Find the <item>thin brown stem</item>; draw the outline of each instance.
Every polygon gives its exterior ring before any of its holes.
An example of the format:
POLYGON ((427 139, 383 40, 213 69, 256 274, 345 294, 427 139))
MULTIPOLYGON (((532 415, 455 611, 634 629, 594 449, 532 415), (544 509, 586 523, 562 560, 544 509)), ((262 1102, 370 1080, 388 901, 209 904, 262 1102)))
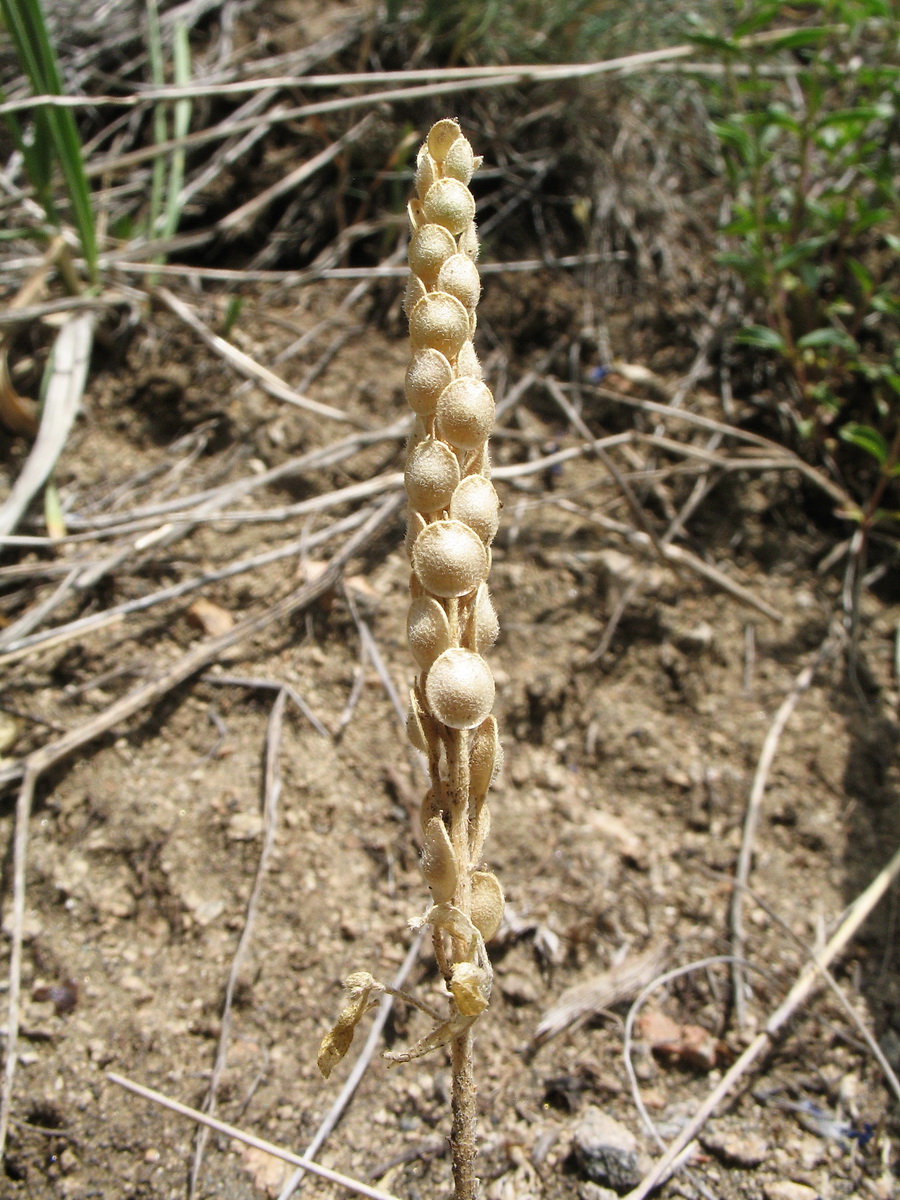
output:
POLYGON ((452 1104, 453 1118, 450 1138, 454 1184, 454 1200, 476 1200, 478 1182, 475 1172, 477 1107, 473 1063, 473 1032, 469 1028, 464 1034, 452 1042, 451 1051, 452 1073, 452 1104))

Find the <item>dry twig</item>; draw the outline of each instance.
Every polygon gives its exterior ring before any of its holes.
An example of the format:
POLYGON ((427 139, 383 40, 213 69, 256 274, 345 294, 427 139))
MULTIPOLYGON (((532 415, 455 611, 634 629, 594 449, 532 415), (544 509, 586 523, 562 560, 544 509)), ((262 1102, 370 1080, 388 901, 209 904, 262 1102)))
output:
POLYGON ((626 1200, 644 1200, 669 1173, 678 1159, 719 1105, 758 1058, 768 1053, 780 1031, 816 988, 823 967, 827 967, 845 948, 900 873, 900 849, 889 862, 852 904, 837 929, 821 952, 800 974, 784 1001, 771 1016, 765 1026, 725 1074, 638 1186, 626 1196, 626 1200))

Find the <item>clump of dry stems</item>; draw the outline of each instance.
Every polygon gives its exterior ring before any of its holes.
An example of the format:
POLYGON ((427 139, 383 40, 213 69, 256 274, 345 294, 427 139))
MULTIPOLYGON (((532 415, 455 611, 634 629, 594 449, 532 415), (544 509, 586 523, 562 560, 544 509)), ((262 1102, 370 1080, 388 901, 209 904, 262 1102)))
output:
MULTIPOLYGON (((494 681, 484 654, 497 638, 498 624, 486 583, 501 505, 490 479, 488 440, 494 422, 494 399, 484 381, 473 343, 480 286, 474 199, 467 185, 479 163, 455 119, 434 124, 417 158, 416 194, 408 206, 412 233, 409 249, 410 276, 405 301, 410 327, 411 358, 406 377, 406 397, 418 420, 408 446, 405 481, 409 505, 407 545, 412 567, 407 635, 419 674, 412 689, 408 729, 412 744, 427 756, 430 784, 420 811, 424 842, 421 865, 433 902, 415 924, 432 926, 435 955, 447 988, 451 1014, 445 1018, 420 1004, 437 1022, 434 1029, 408 1050, 388 1057, 403 1063, 449 1043, 453 1078, 453 1123, 451 1142, 456 1200, 475 1197, 475 1089, 472 1060, 472 1026, 489 1004, 493 977, 485 946, 500 926, 504 901, 500 884, 492 873, 477 869, 490 824, 487 793, 502 754, 493 715, 494 681)), ((366 972, 355 972, 346 982, 350 1000, 320 1049, 319 1065, 326 1077, 349 1048, 357 1022, 386 988, 366 972)))

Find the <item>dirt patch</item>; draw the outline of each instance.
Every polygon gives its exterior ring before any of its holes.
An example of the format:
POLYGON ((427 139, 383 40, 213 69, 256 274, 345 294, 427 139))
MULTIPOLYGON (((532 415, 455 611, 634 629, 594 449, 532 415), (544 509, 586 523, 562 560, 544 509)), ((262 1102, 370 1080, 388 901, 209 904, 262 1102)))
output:
MULTIPOLYGON (((284 785, 253 935, 234 992, 227 1063, 218 1091, 218 1115, 276 1143, 302 1150, 341 1083, 322 1084, 314 1062, 317 1043, 341 1004, 340 979, 361 966, 391 977, 410 944, 406 923, 425 903, 409 821, 421 785, 394 712, 341 593, 235 652, 43 780, 32 819, 27 900, 23 1030, 5 1188, 11 1196, 182 1196, 192 1151, 193 1126, 109 1083, 111 1069, 195 1106, 203 1104, 219 1035, 224 992, 261 853, 264 740, 274 692, 242 683, 217 684, 222 675, 291 685, 330 734, 326 737, 289 702, 280 759, 284 785)), ((645 1160, 655 1147, 636 1116, 621 1057, 621 1007, 532 1049, 540 1018, 568 989, 652 948, 667 968, 727 952, 730 887, 751 777, 775 710, 826 633, 840 584, 808 569, 828 543, 810 524, 783 515, 791 487, 778 475, 737 479, 701 509, 689 542, 784 615, 769 622, 691 572, 651 564, 602 664, 589 661, 636 560, 591 519, 623 508, 617 489, 598 463, 579 458, 540 483, 500 484, 505 516, 491 575, 504 630, 494 656, 507 765, 494 797, 489 864, 504 881, 510 914, 495 951, 498 988, 478 1043, 486 1195, 593 1195, 571 1139, 584 1109, 595 1103, 633 1130, 645 1160)), ((823 665, 784 733, 766 792, 747 907, 750 1031, 778 1004, 817 941, 886 859, 898 840, 895 694, 889 655, 897 608, 865 595, 854 687, 841 657, 823 665)), ((770 1196, 769 1185, 790 1180, 824 1196, 887 1195, 895 1117, 878 1067, 834 997, 825 991, 801 1013, 704 1145, 698 1174, 719 1197, 770 1196), (743 1159, 733 1140, 753 1133, 755 1152, 743 1159)), ((101 510, 115 487, 175 458, 170 439, 214 422, 228 433, 204 446, 180 486, 187 495, 258 460, 259 471, 330 439, 332 431, 227 378, 220 363, 190 349, 158 314, 115 370, 94 378, 86 418, 61 467, 60 484, 78 497, 78 511, 101 510)), ((17 754, 46 737, 46 726, 73 728, 200 637, 183 601, 9 665, 3 701, 19 713, 17 754)), ((439 1056, 391 1072, 376 1058, 321 1160, 407 1197, 445 1194, 448 1072, 439 1056)), ((654 993, 647 1006, 707 1031, 720 1045, 710 1075, 637 1046, 642 1099, 662 1135, 670 1138, 745 1040, 733 1021, 727 969, 693 971, 654 993)), ((407 572, 399 520, 352 570, 362 581, 352 595, 401 696, 411 673, 403 633, 407 572)), ((199 527, 166 557, 108 573, 103 605, 295 535, 298 528, 218 523, 199 527)), ((892 907, 885 903, 836 971, 854 1006, 896 1057, 900 978, 892 949, 892 907)), ((315 398, 388 423, 402 379, 404 344, 370 332, 364 346, 374 386, 354 383, 356 356, 335 359, 311 385, 315 398)), ((276 1195, 281 1168, 215 1136, 208 1147, 198 1195, 276 1195)), ((237 618, 290 589, 308 557, 301 554, 201 590, 206 599, 237 618)), ((274 508, 398 465, 398 440, 322 475, 271 486, 263 500, 274 508)), ((529 443, 569 444, 556 421, 526 402, 517 418, 528 439, 498 438, 498 465, 522 461, 529 443)), ((385 1032, 389 1048, 420 1036, 420 1018, 398 1005, 385 1032)), ((426 950, 407 985, 429 1000, 437 990, 435 967, 426 950)), ((245 325, 242 335, 275 354, 271 322, 245 325)), ((598 405, 584 417, 599 434, 608 414, 598 405)), ((1 824, 9 844, 14 818, 8 805, 1 824)), ((289 320, 311 320, 304 299, 289 320)))

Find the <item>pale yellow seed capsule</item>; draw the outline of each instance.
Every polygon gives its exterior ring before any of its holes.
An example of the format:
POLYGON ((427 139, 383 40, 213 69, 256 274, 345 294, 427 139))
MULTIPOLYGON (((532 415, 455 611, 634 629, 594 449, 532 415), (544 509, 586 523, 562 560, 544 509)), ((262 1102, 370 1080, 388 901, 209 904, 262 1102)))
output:
POLYGON ((441 394, 436 404, 436 418, 440 435, 457 449, 476 450, 487 440, 493 426, 495 405, 492 394, 484 383, 467 377, 454 380, 441 394))
POLYGON ((431 596, 422 596, 413 601, 410 605, 407 618, 407 637, 410 649, 417 664, 422 671, 427 671, 438 657, 451 646, 451 633, 447 615, 438 601, 431 596))
MULTIPOLYGON (((412 237, 409 245, 408 256, 410 270, 423 281, 426 287, 432 287, 444 263, 457 255, 455 240, 448 230, 440 225, 429 223, 420 227, 412 237)), ((438 289, 456 294, 452 289, 442 288, 438 283, 438 289)))
POLYGON ((496 775, 502 754, 499 739, 496 719, 492 716, 488 716, 471 736, 469 754, 470 786, 472 796, 482 798, 486 795, 493 779, 496 775))
POLYGON ((472 889, 471 920, 487 943, 497 934, 502 922, 505 900, 502 888, 496 876, 492 872, 476 871, 472 877, 472 889))
POLYGON ((458 875, 457 859, 444 824, 438 815, 430 819, 424 829, 423 845, 421 857, 421 869, 432 894, 435 904, 450 902, 457 887, 458 875))
MULTIPOLYGON (((453 371, 447 358, 440 352, 432 348, 426 348, 413 356, 407 369, 405 384, 405 394, 410 408, 421 417, 433 414, 439 394, 453 380, 453 371)), ((464 343, 460 356, 466 351, 464 343)))
POLYGON ((460 349, 457 359, 457 375, 470 377, 479 380, 483 378, 481 365, 471 340, 467 340, 460 349))
POLYGON ((496 535, 499 525, 500 502, 495 489, 488 479, 478 474, 472 474, 462 480, 453 493, 450 502, 450 517, 463 522, 475 530, 485 543, 490 543, 496 535))
POLYGON ((425 221, 422 210, 422 203, 419 198, 415 197, 408 202, 407 210, 409 222, 412 231, 415 232, 425 221))
POLYGON ((474 153, 470 143, 464 136, 460 136, 453 143, 447 151, 443 163, 443 170, 445 175, 459 180, 465 184, 469 184, 476 166, 474 153))
POLYGON ((407 279, 403 302, 403 310, 408 319, 417 303, 426 296, 427 292, 424 282, 416 275, 411 272, 407 279))
POLYGON ((448 801, 443 789, 444 785, 437 789, 433 787, 428 790, 420 806, 420 827, 425 830, 431 820, 442 815, 448 808, 448 801))
POLYGON ((473 261, 465 254, 455 253, 444 259, 438 269, 437 280, 437 288, 457 297, 467 309, 472 310, 478 302, 481 288, 478 270, 473 261))
POLYGON ((407 716, 406 727, 407 736, 413 747, 424 754, 428 754, 428 746, 422 722, 422 715, 415 694, 411 689, 410 694, 410 705, 407 716))
POLYGON ((437 177, 437 172, 435 164, 428 150, 427 145, 423 144, 418 151, 415 176, 415 187, 418 196, 423 197, 437 177))
POLYGON ((405 471, 405 484, 410 505, 419 513, 430 513, 447 507, 460 480, 460 468, 456 456, 445 442, 432 438, 426 438, 413 447, 408 456, 405 471))
POLYGON ((499 635, 499 621, 486 584, 482 584, 478 589, 467 632, 467 644, 481 655, 491 648, 499 635))
POLYGON ((459 252, 464 253, 474 261, 477 261, 479 253, 479 243, 474 222, 471 222, 460 234, 458 240, 459 252))
POLYGON ((425 694, 429 707, 437 720, 448 727, 455 729, 471 729, 481 724, 492 708, 495 694, 494 680, 488 664, 478 655, 462 648, 450 648, 437 658, 429 671, 425 683, 425 694))
POLYGON ((474 590, 487 576, 489 568, 489 557, 483 542, 470 528, 458 521, 440 520, 425 526, 416 538, 412 548, 412 565, 415 573, 426 592, 438 597, 446 598, 463 596, 474 590))
POLYGON ((460 124, 456 118, 445 118, 435 123, 431 128, 427 136, 426 145, 428 151, 437 162, 443 162, 446 153, 461 136, 460 124))
POLYGON ((412 559, 412 552, 415 541, 427 524, 424 518, 417 512, 411 509, 408 512, 407 529, 405 541, 405 546, 408 556, 412 559))
POLYGON ((424 195, 422 202, 422 209, 426 220, 443 226, 456 236, 460 235, 473 220, 475 213, 475 201, 470 191, 463 183, 455 179, 446 178, 436 180, 424 195))
POLYGON ((414 351, 430 347, 439 351, 449 359, 454 359, 462 345, 469 335, 469 323, 467 310, 457 298, 442 292, 433 292, 422 297, 409 314, 409 327, 410 341, 414 351))

